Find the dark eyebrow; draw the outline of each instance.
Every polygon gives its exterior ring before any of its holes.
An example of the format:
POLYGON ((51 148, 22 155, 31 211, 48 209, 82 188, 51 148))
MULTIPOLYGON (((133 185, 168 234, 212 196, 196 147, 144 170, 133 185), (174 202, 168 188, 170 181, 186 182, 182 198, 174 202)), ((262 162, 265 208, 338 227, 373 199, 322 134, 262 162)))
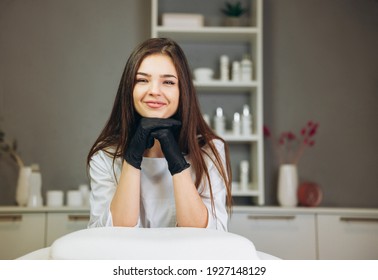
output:
MULTIPOLYGON (((169 78, 173 78, 178 79, 175 75, 169 74, 162 74, 164 75, 160 75, 160 77, 169 78)), ((143 72, 138 72, 135 74, 144 76, 148 77, 151 77, 151 75, 143 72)))
POLYGON ((138 75, 140 75, 149 77, 152 76, 146 73, 140 72, 135 73, 138 75))
POLYGON ((161 77, 169 78, 173 78, 178 79, 177 77, 171 74, 163 74, 165 75, 161 75, 161 77))

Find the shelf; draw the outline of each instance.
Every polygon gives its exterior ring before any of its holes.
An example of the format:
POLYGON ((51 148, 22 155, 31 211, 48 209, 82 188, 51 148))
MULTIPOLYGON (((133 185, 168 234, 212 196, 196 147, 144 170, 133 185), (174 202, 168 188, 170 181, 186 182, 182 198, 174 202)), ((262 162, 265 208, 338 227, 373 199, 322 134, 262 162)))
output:
POLYGON ((219 42, 229 41, 232 42, 236 41, 243 42, 249 42, 257 37, 255 36, 261 31, 257 28, 253 27, 212 27, 190 28, 175 28, 171 27, 157 26, 156 29, 156 33, 160 37, 173 37, 177 40, 182 42, 203 41, 210 41, 208 40, 219 42))
POLYGON ((250 184, 248 190, 239 190, 239 183, 237 182, 232 182, 232 196, 236 197, 247 196, 259 196, 260 194, 260 192, 256 189, 256 185, 254 184, 250 184))
MULTIPOLYGON (((208 25, 197 27, 181 28, 174 26, 165 26, 158 24, 162 13, 202 13, 207 10, 213 10, 221 4, 216 1, 195 1, 194 6, 192 2, 184 4, 180 1, 168 0, 151 0, 152 13, 151 24, 151 36, 171 38, 176 41, 187 51, 188 61, 192 63, 193 69, 206 65, 214 69, 219 67, 219 56, 223 54, 228 55, 231 60, 240 60, 242 54, 247 53, 251 56, 253 63, 253 80, 245 82, 227 81, 221 81, 217 75, 213 80, 203 81, 194 80, 193 83, 202 102, 201 106, 209 111, 220 104, 225 105, 225 112, 231 111, 235 112, 247 104, 253 112, 253 135, 235 135, 228 129, 220 136, 230 145, 230 156, 231 164, 235 169, 242 160, 248 158, 250 165, 249 177, 253 179, 250 183, 248 189, 243 191, 238 188, 238 182, 233 182, 232 196, 239 197, 251 197, 259 205, 263 205, 265 200, 264 195, 264 158, 263 145, 264 139, 261 127, 263 123, 263 41, 263 23, 262 19, 263 13, 263 0, 247 0, 246 5, 251 8, 249 26, 222 26, 208 25)), ((204 13, 205 18, 210 15, 204 13)))
POLYGON ((217 80, 214 80, 205 82, 194 81, 194 85, 199 89, 216 90, 226 90, 230 89, 235 90, 249 90, 252 88, 257 88, 259 85, 257 81, 243 82, 223 81, 217 80))
POLYGON ((254 142, 259 140, 260 138, 259 136, 255 134, 249 135, 235 135, 231 134, 231 132, 226 133, 222 135, 220 135, 225 141, 232 142, 254 142))

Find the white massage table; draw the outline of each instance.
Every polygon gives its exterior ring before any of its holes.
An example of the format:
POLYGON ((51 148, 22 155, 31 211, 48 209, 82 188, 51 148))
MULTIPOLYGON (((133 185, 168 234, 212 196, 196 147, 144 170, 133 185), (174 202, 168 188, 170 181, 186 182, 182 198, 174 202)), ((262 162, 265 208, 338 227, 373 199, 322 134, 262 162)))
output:
POLYGON ((136 228, 114 227, 97 228, 85 229, 68 234, 58 239, 49 247, 38 250, 17 258, 20 260, 137 260, 197 260, 201 259, 206 260, 271 260, 280 258, 261 252, 257 251, 253 243, 246 238, 236 234, 214 230, 194 228, 136 228))

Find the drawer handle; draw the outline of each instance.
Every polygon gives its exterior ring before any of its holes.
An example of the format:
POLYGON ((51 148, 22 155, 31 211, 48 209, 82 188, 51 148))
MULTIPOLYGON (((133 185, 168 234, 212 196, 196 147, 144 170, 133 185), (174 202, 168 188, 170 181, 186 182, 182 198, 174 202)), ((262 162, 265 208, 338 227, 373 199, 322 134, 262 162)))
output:
POLYGON ((378 218, 372 218, 364 217, 366 218, 356 217, 340 217, 340 221, 347 222, 371 222, 376 223, 378 222, 378 218))
POLYGON ((22 219, 22 215, 0 215, 0 222, 12 222, 21 221, 22 219))
POLYGON ((295 216, 289 215, 291 216, 279 216, 281 215, 273 216, 266 216, 262 215, 260 216, 248 215, 248 219, 251 220, 291 220, 295 219, 295 216))
POLYGON ((89 221, 90 218, 89 215, 69 215, 68 218, 69 221, 89 221))

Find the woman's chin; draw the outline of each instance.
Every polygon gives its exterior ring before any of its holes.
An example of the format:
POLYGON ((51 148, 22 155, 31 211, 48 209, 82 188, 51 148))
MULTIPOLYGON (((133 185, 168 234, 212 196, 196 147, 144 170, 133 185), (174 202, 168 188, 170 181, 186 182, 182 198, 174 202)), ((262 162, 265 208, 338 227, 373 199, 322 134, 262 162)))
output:
POLYGON ((153 113, 144 113, 146 114, 141 114, 142 117, 149 118, 162 118, 164 119, 172 117, 170 116, 165 114, 153 113))

